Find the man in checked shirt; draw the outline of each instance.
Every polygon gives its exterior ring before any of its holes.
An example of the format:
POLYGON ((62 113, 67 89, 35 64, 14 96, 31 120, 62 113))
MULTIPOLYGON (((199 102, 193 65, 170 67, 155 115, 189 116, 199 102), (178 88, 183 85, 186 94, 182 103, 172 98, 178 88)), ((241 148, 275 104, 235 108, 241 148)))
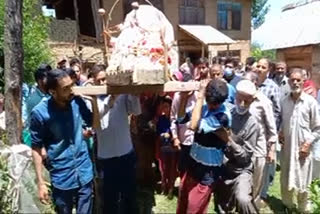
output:
MULTIPOLYGON (((258 61, 257 68, 255 71, 258 76, 258 86, 260 91, 272 102, 273 112, 276 124, 277 130, 279 132, 280 122, 280 115, 281 111, 280 102, 280 90, 277 84, 273 80, 268 78, 270 70, 270 62, 267 58, 263 58, 258 61)), ((274 151, 274 152, 269 152, 265 169, 265 179, 261 195, 262 203, 267 199, 267 194, 269 186, 271 185, 275 174, 275 149, 275 142, 273 145, 269 145, 270 147, 270 151, 274 151)))

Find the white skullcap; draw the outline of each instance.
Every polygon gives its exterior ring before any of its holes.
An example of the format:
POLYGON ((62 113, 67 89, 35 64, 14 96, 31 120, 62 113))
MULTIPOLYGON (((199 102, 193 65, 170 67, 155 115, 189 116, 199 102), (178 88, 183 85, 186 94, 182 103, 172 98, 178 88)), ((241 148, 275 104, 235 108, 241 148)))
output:
POLYGON ((246 94, 254 96, 256 94, 257 90, 255 84, 249 80, 243 80, 239 81, 239 82, 236 87, 237 92, 241 92, 246 94))

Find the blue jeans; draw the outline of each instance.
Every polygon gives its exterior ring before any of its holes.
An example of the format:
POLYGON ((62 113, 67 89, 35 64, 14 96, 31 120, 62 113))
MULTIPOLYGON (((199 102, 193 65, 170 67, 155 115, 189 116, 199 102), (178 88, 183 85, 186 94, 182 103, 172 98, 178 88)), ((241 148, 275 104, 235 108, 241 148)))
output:
POLYGON ((59 214, 71 214, 74 204, 76 205, 76 213, 80 214, 84 213, 88 214, 92 213, 92 181, 89 182, 89 183, 81 187, 75 189, 65 190, 61 190, 53 187, 53 192, 52 194, 53 198, 56 208, 56 212, 59 214))
POLYGON ((103 213, 117 214, 120 213, 137 213, 136 188, 136 157, 133 151, 125 155, 118 157, 101 160, 103 164, 104 188, 103 186, 104 194, 104 208, 103 213))

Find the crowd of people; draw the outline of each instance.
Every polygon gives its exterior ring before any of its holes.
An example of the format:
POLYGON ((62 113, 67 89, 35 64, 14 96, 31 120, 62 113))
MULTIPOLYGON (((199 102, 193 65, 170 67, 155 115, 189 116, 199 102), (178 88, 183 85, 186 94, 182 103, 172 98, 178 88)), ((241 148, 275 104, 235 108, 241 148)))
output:
MULTIPOLYGON (((24 143, 31 146, 37 178, 39 200, 43 203, 49 203, 50 195, 43 173, 44 168, 49 171, 53 200, 57 213, 71 213, 74 207, 77 213, 152 213, 152 208, 155 204, 154 194, 156 190, 172 200, 177 177, 179 181, 177 213, 203 213, 212 212, 223 213, 235 211, 242 213, 258 213, 268 200, 268 190, 274 180, 277 164, 280 168, 281 199, 287 211, 311 212, 308 188, 314 178, 320 178, 317 146, 320 136, 320 126, 319 107, 317 100, 318 91, 307 70, 298 67, 288 68, 284 61, 273 63, 265 58, 257 60, 250 56, 244 65, 232 58, 215 58, 209 63, 207 59, 201 58, 194 65, 188 58, 173 75, 174 81, 200 81, 200 91, 161 93, 145 92, 141 94, 109 94, 97 96, 73 96, 72 86, 106 85, 106 66, 101 64, 94 65, 86 76, 82 69, 81 61, 75 58, 70 60, 64 59, 59 61, 55 68, 45 64, 39 66, 34 75, 36 84, 31 87, 23 84, 22 117, 24 125, 23 135, 24 143), (213 195, 214 210, 208 210, 208 205, 213 195), (297 205, 293 202, 297 195, 297 205)), ((4 96, 0 94, 0 129, 5 130, 3 104, 4 96)))

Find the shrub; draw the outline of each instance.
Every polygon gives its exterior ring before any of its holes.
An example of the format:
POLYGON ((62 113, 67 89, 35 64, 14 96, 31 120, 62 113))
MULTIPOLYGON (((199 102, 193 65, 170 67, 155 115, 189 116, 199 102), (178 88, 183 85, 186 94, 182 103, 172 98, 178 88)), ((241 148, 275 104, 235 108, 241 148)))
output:
MULTIPOLYGON (((49 18, 42 15, 40 6, 38 0, 23 0, 23 41, 24 57, 23 66, 24 70, 23 75, 23 81, 29 83, 34 82, 33 78, 33 74, 37 67, 43 62, 48 63, 52 62, 50 50, 47 42, 48 38, 49 26, 49 18)), ((4 63, 4 54, 3 50, 4 36, 4 13, 5 9, 4 7, 5 1, 1 0, 0 3, 0 92, 3 92, 4 88, 4 77, 3 73, 4 63)))

